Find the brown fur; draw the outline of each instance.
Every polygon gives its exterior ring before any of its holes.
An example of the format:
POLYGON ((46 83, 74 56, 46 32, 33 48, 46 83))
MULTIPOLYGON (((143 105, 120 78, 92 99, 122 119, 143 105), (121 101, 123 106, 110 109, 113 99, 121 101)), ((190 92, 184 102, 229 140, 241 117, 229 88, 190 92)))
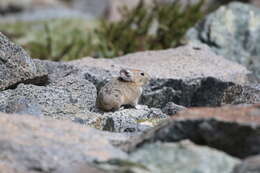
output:
POLYGON ((127 70, 126 75, 127 73, 127 76, 121 76, 126 74, 124 73, 120 73, 120 77, 116 78, 113 79, 103 86, 100 90, 97 97, 97 107, 104 111, 112 111, 117 110, 123 105, 129 105, 136 106, 140 97, 142 93, 142 87, 149 82, 150 78, 150 77, 147 73, 140 71, 142 70, 136 70, 124 69, 122 70, 127 70), (127 77, 127 82, 126 80, 127 77))

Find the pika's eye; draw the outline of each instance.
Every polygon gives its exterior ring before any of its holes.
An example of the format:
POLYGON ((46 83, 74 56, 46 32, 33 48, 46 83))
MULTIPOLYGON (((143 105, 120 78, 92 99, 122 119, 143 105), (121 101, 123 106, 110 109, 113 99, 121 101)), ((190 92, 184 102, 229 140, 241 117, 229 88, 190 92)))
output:
POLYGON ((142 73, 140 73, 141 76, 145 76, 144 75, 143 71, 142 73))

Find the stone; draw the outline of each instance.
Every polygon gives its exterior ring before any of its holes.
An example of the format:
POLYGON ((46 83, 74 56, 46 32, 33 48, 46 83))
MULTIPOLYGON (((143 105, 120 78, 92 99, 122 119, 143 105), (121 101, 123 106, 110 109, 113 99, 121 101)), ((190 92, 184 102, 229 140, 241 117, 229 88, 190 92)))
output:
POLYGON ((76 76, 71 75, 60 79, 53 83, 47 86, 40 86, 19 84, 17 88, 13 90, 7 90, 0 93, 0 112, 27 114, 39 116, 50 116, 54 118, 61 119, 67 118, 71 119, 75 119, 75 114, 86 114, 95 107, 96 97, 96 89, 94 85, 88 81, 76 76))
POLYGON ((165 114, 159 109, 153 108, 149 108, 143 105, 141 109, 122 109, 118 111, 105 113, 96 117, 89 121, 88 122, 87 124, 98 129, 103 130, 115 132, 122 132, 120 133, 127 132, 141 132, 149 128, 151 128, 155 126, 160 122, 168 118, 169 117, 165 114))
POLYGON ((92 67, 97 67, 112 71, 116 71, 123 67, 128 68, 142 69, 148 73, 154 78, 159 79, 183 79, 187 80, 191 79, 200 78, 213 77, 220 80, 233 82, 242 84, 246 82, 248 73, 247 69, 242 66, 227 60, 217 55, 210 50, 206 45, 198 44, 188 44, 188 45, 172 49, 156 51, 147 51, 129 54, 124 56, 113 59, 94 59, 89 57, 81 60, 77 60, 70 63, 78 66, 79 67, 89 66, 92 67))
POLYGON ((172 102, 167 103, 166 105, 162 110, 162 112, 168 115, 174 115, 181 111, 185 110, 186 108, 183 106, 177 105, 172 102))
POLYGON ((0 113, 0 120, 1 125, 0 129, 1 133, 0 146, 0 166, 3 164, 13 169, 24 170, 24 172, 53 172, 68 165, 71 165, 79 163, 86 163, 96 161, 104 161, 115 158, 119 158, 123 159, 127 158, 127 154, 119 149, 112 146, 107 138, 109 135, 95 129, 84 127, 68 121, 61 121, 45 118, 46 119, 23 115, 13 115, 0 113))
POLYGON ((13 43, 6 37, 1 33, 0 34, 0 87, 0 91, 3 90, 10 88, 14 88, 20 83, 27 83, 39 85, 43 85, 46 84, 47 80, 47 72, 44 66, 43 66, 39 64, 35 64, 33 61, 25 51, 19 46, 13 43))
POLYGON ((227 59, 237 62, 245 66, 249 69, 253 71, 256 76, 260 77, 260 47, 258 43, 260 42, 260 9, 254 6, 243 3, 237 2, 233 2, 226 6, 222 6, 214 12, 205 17, 205 18, 194 27, 190 29, 187 33, 187 39, 193 42, 198 42, 206 44, 215 52, 219 55, 223 56, 227 59))
POLYGON ((259 97, 258 91, 250 92, 254 90, 247 91, 248 88, 243 86, 248 82, 248 77, 249 71, 244 67, 218 56, 209 49, 206 45, 193 43, 174 49, 155 51, 148 51, 131 54, 113 59, 96 59, 88 57, 83 59, 70 62, 68 64, 84 70, 80 70, 85 74, 85 79, 92 81, 98 89, 113 77, 118 76, 118 73, 121 68, 134 68, 143 70, 149 73, 153 77, 149 84, 149 85, 144 88, 142 96, 139 102, 141 104, 161 109, 165 107, 168 102, 172 102, 176 104, 189 107, 192 106, 217 106, 235 103, 237 98, 241 97, 241 101, 238 103, 258 103, 260 100, 254 99, 259 97), (247 97, 242 97, 244 92, 248 92, 247 97))
POLYGON ((246 159, 241 163, 237 165, 234 169, 233 173, 259 173, 260 171, 260 156, 258 155, 256 156, 250 157, 246 159))
POLYGON ((129 155, 130 160, 143 165, 151 172, 160 172, 169 173, 173 172, 184 173, 198 172, 203 173, 231 173, 234 166, 240 162, 239 160, 224 153, 205 146, 199 146, 192 143, 188 141, 183 141, 176 143, 159 143, 147 144, 138 149, 129 155))
POLYGON ((257 105, 229 106, 217 108, 194 108, 188 109, 172 117, 165 122, 151 130, 149 130, 142 135, 131 140, 132 142, 125 145, 123 148, 130 151, 147 143, 154 141, 175 142, 186 139, 189 139, 197 144, 209 146, 225 152, 233 156, 241 158, 245 158, 249 156, 260 154, 259 144, 260 146, 260 138, 259 134, 260 128, 260 104, 257 105))

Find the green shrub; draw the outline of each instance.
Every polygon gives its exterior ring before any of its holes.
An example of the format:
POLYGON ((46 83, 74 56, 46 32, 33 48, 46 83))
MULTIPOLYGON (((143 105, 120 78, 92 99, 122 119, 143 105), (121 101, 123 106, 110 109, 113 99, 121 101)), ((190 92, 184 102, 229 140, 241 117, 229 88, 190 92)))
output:
POLYGON ((201 9, 203 5, 203 0, 198 3, 193 5, 182 6, 179 0, 170 4, 157 4, 155 1, 151 6, 147 7, 142 1, 134 8, 130 10, 124 7, 120 10, 123 16, 122 20, 116 22, 112 22, 104 20, 98 21, 88 21, 73 19, 61 19, 33 22, 20 22, 13 24, 0 24, 0 31, 4 32, 9 37, 22 46, 30 53, 31 57, 43 59, 48 59, 56 61, 77 59, 86 56, 111 58, 127 54, 128 53, 146 50, 163 49, 179 46, 182 42, 183 37, 186 31, 195 24, 198 20, 202 18, 204 14, 201 9))
POLYGON ((154 1, 153 5, 148 9, 141 0, 135 9, 129 10, 125 8, 121 9, 123 16, 123 20, 116 22, 108 22, 104 20, 101 22, 101 26, 96 29, 95 33, 99 41, 96 46, 96 57, 107 57, 109 58, 123 55, 128 53, 145 50, 164 49, 178 46, 182 43, 183 37, 187 30, 203 17, 204 14, 202 10, 203 0, 193 5, 188 5, 183 7, 179 1, 176 1, 170 4, 159 4, 154 1))
POLYGON ((89 33, 97 24, 95 21, 91 22, 85 22, 84 20, 74 19, 57 19, 53 20, 33 22, 20 22, 12 24, 8 24, 0 25, 0 30, 10 38, 27 50, 30 53, 31 57, 42 59, 48 59, 56 61, 61 60, 70 60, 77 59, 81 57, 89 55, 93 50, 89 33))
POLYGON ((86 44, 90 45, 89 43, 87 31, 90 30, 85 26, 83 21, 79 20, 71 19, 61 19, 57 20, 53 20, 34 22, 21 22, 10 24, 0 25, 0 30, 10 38, 23 47, 29 52, 31 56, 35 58, 55 60, 69 60, 76 59, 80 57, 84 56, 89 53, 86 49, 91 47, 85 47, 86 44))

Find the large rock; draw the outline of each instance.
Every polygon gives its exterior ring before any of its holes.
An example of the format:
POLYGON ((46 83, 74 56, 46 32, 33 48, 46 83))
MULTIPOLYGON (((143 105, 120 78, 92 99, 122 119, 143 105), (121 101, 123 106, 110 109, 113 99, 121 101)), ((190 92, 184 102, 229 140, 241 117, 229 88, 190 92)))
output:
POLYGON ((104 134, 100 131, 90 128, 80 126, 67 121, 62 121, 46 119, 40 119, 29 116, 14 115, 0 114, 0 122, 1 126, 0 129, 1 134, 0 145, 0 165, 5 168, 15 169, 19 170, 19 173, 24 172, 53 172, 61 168, 78 163, 82 163, 91 162, 95 160, 104 161, 114 158, 119 158, 124 159, 128 155, 120 150, 112 146, 107 138, 108 134, 104 134))
POLYGON ((159 122, 163 121, 169 117, 165 114, 159 109, 153 108, 149 108, 145 106, 141 107, 143 108, 137 109, 125 109, 114 112, 111 112, 105 113, 101 115, 101 114, 95 117, 92 116, 91 119, 86 122, 86 124, 87 124, 98 129, 110 131, 115 132, 140 132, 152 127, 156 126, 159 122))
POLYGON ((102 68, 108 70, 117 70, 123 67, 130 68, 134 68, 141 69, 145 71, 150 74, 153 78, 162 79, 172 79, 189 80, 199 78, 213 77, 220 80, 233 82, 238 83, 245 83, 247 79, 247 75, 249 72, 243 67, 235 63, 229 61, 221 57, 210 51, 210 50, 207 46, 200 44, 189 44, 175 49, 171 49, 158 51, 148 51, 130 54, 125 56, 112 59, 100 59, 86 58, 81 60, 77 60, 70 63, 76 65, 79 67, 85 66, 96 67, 102 68))
POLYGON ((185 139, 189 139, 196 143, 216 148, 239 158, 243 158, 260 153, 260 137, 259 133, 260 129, 260 105, 256 105, 252 106, 243 106, 239 107, 237 106, 217 108, 197 108, 189 109, 174 116, 169 120, 158 127, 142 135, 142 137, 137 137, 133 143, 126 145, 126 149, 130 150, 140 146, 145 143, 155 141, 176 142, 185 139))
POLYGON ((208 147, 204 147, 195 145, 188 141, 184 141, 177 143, 160 143, 148 144, 139 149, 131 154, 130 155, 130 160, 143 165, 151 172, 158 172, 169 173, 173 172, 184 173, 200 172, 201 173, 231 173, 234 167, 240 161, 222 152, 212 149, 208 147))
POLYGON ((160 142, 145 145, 130 154, 127 160, 111 160, 104 162, 99 163, 99 166, 104 169, 120 173, 126 172, 139 173, 170 173, 174 172, 183 173, 190 173, 194 172, 205 173, 231 173, 233 169, 236 164, 240 163, 239 160, 224 153, 213 149, 208 147, 198 146, 194 144, 189 141, 183 141, 176 143, 158 143, 160 142))
POLYGON ((0 34, 0 91, 8 88, 12 88, 19 84, 20 83, 26 83, 39 84, 41 85, 46 83, 47 79, 47 72, 44 66, 43 66, 39 64, 35 64, 31 58, 29 56, 21 47, 16 45, 13 43, 6 37, 1 33, 0 34))
POLYGON ((252 90, 248 91, 243 85, 247 82, 247 76, 249 72, 242 66, 227 60, 211 52, 207 46, 199 44, 188 44, 188 45, 174 49, 155 51, 149 51, 136 53, 113 59, 101 59, 87 58, 80 60, 69 62, 68 65, 74 65, 81 69, 85 76, 86 79, 92 81, 98 89, 108 80, 117 75, 120 67, 141 69, 149 73, 152 77, 150 84, 146 87, 140 100, 140 104, 145 104, 151 107, 164 108, 168 102, 173 102, 180 105, 189 106, 216 106, 235 103, 238 96, 241 96, 241 103, 256 103, 260 101, 254 98, 259 98, 260 90, 252 90), (244 91, 247 93, 247 97, 242 96, 244 91))
POLYGON ((82 114, 89 113, 89 110, 95 108, 96 96, 96 89, 94 85, 88 81, 75 76, 70 75, 60 79, 56 81, 48 86, 42 86, 28 85, 20 84, 16 89, 12 90, 7 90, 0 93, 0 112, 12 113, 27 114, 39 116, 43 115, 45 116, 49 116, 60 119, 69 118, 75 117, 75 114, 82 114))
POLYGON ((260 44, 259 46, 260 38, 260 9, 253 6, 237 2, 233 2, 226 6, 223 6, 214 12, 210 14, 193 28, 188 31, 187 36, 189 40, 195 41, 207 44, 212 50, 218 54, 223 56, 226 58, 244 65, 254 72, 260 78, 260 44))

